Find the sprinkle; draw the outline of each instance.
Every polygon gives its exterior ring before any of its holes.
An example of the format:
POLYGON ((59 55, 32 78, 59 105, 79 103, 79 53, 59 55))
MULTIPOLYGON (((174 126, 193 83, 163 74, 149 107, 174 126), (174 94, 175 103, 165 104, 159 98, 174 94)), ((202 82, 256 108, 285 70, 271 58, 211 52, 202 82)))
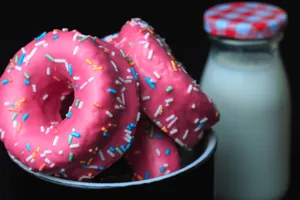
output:
POLYGON ((170 155, 170 151, 171 153, 170 149, 167 148, 165 151, 165 155, 168 155, 166 156, 170 155))
POLYGON ((175 118, 175 115, 173 114, 171 115, 170 116, 166 118, 167 123, 168 122, 175 118))
POLYGON ((111 112, 107 111, 105 112, 111 119, 113 116, 113 114, 111 112))
POLYGON ((66 114, 66 118, 70 118, 72 114, 72 112, 70 111, 66 114))
POLYGON ((17 113, 14 113, 12 116, 12 120, 15 120, 17 116, 17 113))
POLYGON ((82 108, 84 104, 83 100, 82 102, 81 100, 78 106, 78 109, 82 109, 82 108))
POLYGON ((194 104, 192 104, 191 108, 194 109, 196 108, 196 105, 194 104))
POLYGON ((86 59, 85 62, 90 65, 93 65, 93 63, 90 59, 86 59))
POLYGON ((74 156, 73 153, 70 152, 68 160, 71 162, 72 161, 74 156))
POLYGON ((116 155, 114 153, 109 150, 111 149, 108 149, 107 152, 111 157, 114 157, 116 155))
POLYGON ((44 163, 40 166, 39 171, 43 171, 46 166, 46 164, 44 163))
POLYGON ((160 129, 164 132, 167 133, 168 131, 166 127, 164 126, 160 129))
POLYGON ((30 85, 30 81, 26 79, 25 81, 24 79, 24 83, 27 85, 30 85))
POLYGON ((23 62, 25 57, 25 55, 26 54, 22 53, 18 63, 19 67, 23 62))
POLYGON ((109 88, 108 91, 109 93, 116 94, 116 90, 109 88))
POLYGON ((113 66, 116 72, 118 72, 118 69, 115 63, 113 62, 115 61, 111 61, 111 63, 113 66))
POLYGON ((166 99, 165 102, 168 104, 174 101, 174 99, 172 98, 168 98, 170 99, 166 99))
POLYGON ((170 131, 171 136, 172 135, 178 132, 178 130, 176 129, 174 129, 170 131))
POLYGON ((51 68, 49 67, 47 67, 46 72, 47 75, 51 75, 51 68))
POLYGON ((48 98, 48 94, 45 94, 42 99, 45 100, 48 98))
POLYGON ((9 80, 7 79, 5 79, 1 81, 1 84, 5 84, 9 83, 9 80))
POLYGON ((78 41, 78 42, 82 42, 89 38, 89 36, 85 36, 83 37, 79 40, 78 41))
POLYGON ((161 139, 163 138, 163 135, 158 133, 154 135, 156 136, 154 137, 161 139))
POLYGON ((189 130, 187 129, 184 134, 182 138, 184 141, 186 139, 189 133, 189 130))
POLYGON ((0 130, 1 134, 1 140, 3 140, 5 136, 5 132, 2 130, 0 130))
POLYGON ((73 148, 79 148, 80 146, 80 144, 76 143, 78 144, 72 144, 68 147, 73 148))
POLYGON ((146 77, 145 80, 148 85, 153 89, 155 89, 155 85, 151 80, 150 78, 146 77))
POLYGON ((73 76, 73 73, 72 64, 68 64, 67 68, 70 76, 73 76))
POLYGON ((160 170, 161 174, 162 173, 165 171, 165 167, 161 167, 160 170))
POLYGON ((49 159, 47 158, 45 158, 44 161, 48 164, 50 164, 51 163, 49 159))
POLYGON ((179 117, 175 117, 167 126, 168 130, 170 128, 177 122, 178 118, 179 117))
POLYGON ((146 48, 147 50, 150 45, 150 43, 146 42, 144 46, 145 50, 146 48))
POLYGON ((173 90, 172 86, 168 86, 166 90, 166 92, 171 92, 173 90))
POLYGON ((193 88, 192 84, 190 84, 187 90, 187 93, 191 93, 191 92, 193 88))
POLYGON ((148 54, 148 58, 149 60, 152 59, 153 55, 153 50, 150 50, 148 54))
POLYGON ((72 135, 69 135, 68 138, 68 144, 70 145, 72 143, 72 139, 73 139, 72 135))
POLYGON ((31 77, 26 73, 24 73, 24 77, 28 79, 31 77))
POLYGON ((51 145, 56 146, 57 142, 58 142, 59 136, 55 136, 54 141, 53 139, 53 144, 51 145))
POLYGON ((81 137, 80 133, 74 132, 73 132, 70 134, 74 137, 79 138, 81 137))
POLYGON ((27 113, 25 113, 22 118, 23 122, 24 121, 29 117, 29 114, 27 113))
POLYGON ((79 48, 79 46, 76 46, 73 51, 73 55, 77 55, 76 54, 79 48))
POLYGON ((160 113, 162 111, 163 107, 162 105, 159 105, 155 113, 154 112, 154 117, 157 117, 160 113))
POLYGON ((160 150, 157 148, 155 150, 158 156, 162 155, 161 154, 160 150))
POLYGON ((45 37, 47 33, 45 32, 44 32, 39 36, 34 39, 37 41, 38 41, 44 37, 45 37))
POLYGON ((63 151, 61 150, 57 153, 60 155, 64 154, 63 153, 63 151))
POLYGON ((116 151, 121 155, 123 155, 123 153, 121 149, 117 147, 116 146, 116 151))
POLYGON ((41 132, 44 132, 45 130, 44 126, 41 126, 40 129, 41 132))
POLYGON ((143 96, 142 99, 144 101, 151 99, 150 98, 150 96, 143 96))
POLYGON ((173 69, 173 71, 177 71, 176 64, 174 60, 171 60, 171 64, 173 69))
POLYGON ((102 161, 105 161, 105 158, 102 151, 100 149, 99 151, 99 155, 102 161))
POLYGON ((184 144, 180 139, 176 138, 175 137, 175 142, 181 146, 184 146, 184 144))
POLYGON ((30 144, 26 143, 25 145, 27 150, 30 151, 31 151, 31 149, 30 144))
POLYGON ((54 62, 54 58, 49 54, 45 54, 45 57, 52 62, 54 62))
POLYGON ((55 164, 53 162, 50 166, 50 168, 54 168, 55 166, 55 164))
POLYGON ((59 36, 55 35, 51 38, 54 40, 58 39, 58 37, 59 36))
POLYGON ((88 82, 92 82, 94 79, 93 75, 92 78, 91 76, 88 80, 88 82))
POLYGON ((149 178, 150 174, 149 172, 146 172, 144 178, 145 180, 149 178))
POLYGON ((96 66, 98 67, 93 67, 93 71, 99 71, 103 69, 101 66, 96 66))
POLYGON ((134 68, 130 68, 133 75, 136 81, 137 79, 138 81, 138 77, 136 73, 134 68))

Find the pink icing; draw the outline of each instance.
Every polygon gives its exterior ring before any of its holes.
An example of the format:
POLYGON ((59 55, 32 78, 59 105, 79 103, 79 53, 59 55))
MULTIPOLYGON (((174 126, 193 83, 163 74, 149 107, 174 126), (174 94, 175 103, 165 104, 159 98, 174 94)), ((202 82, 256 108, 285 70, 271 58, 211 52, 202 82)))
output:
MULTIPOLYGON (((121 105, 117 97, 122 98, 123 84, 119 85, 120 75, 118 68, 129 66, 124 61, 124 66, 115 65, 113 57, 103 48, 99 48, 92 38, 81 34, 75 31, 71 32, 55 30, 48 33, 44 33, 17 52, 0 79, 0 103, 0 114, 1 118, 0 125, 1 139, 10 153, 16 158, 33 170, 48 173, 62 172, 67 168, 89 160, 98 155, 100 150, 106 157, 106 163, 113 163, 119 156, 111 157, 108 146, 116 148, 115 144, 126 144, 131 143, 124 140, 124 136, 118 132, 120 122, 124 115, 124 111, 116 108, 121 105), (63 120, 59 117, 60 97, 71 92, 69 84, 74 87, 74 100, 71 111, 67 114, 67 118, 63 120), (52 120, 59 122, 51 125, 52 120)), ((138 98, 133 91, 126 101, 133 101, 138 107, 138 98)), ((137 115, 137 107, 126 107, 126 114, 130 113, 137 115)), ((115 61, 121 65, 123 62, 115 61)), ((134 129, 131 134, 134 135, 134 129)))
POLYGON ((164 133, 147 118, 140 119, 137 129, 135 141, 130 149, 126 155, 127 160, 132 166, 134 173, 133 181, 141 180, 158 177, 175 171, 180 169, 180 156, 175 143, 168 135, 164 133))
MULTIPOLYGON (((124 57, 120 50, 111 45, 106 42, 96 39, 97 44, 102 48, 108 51, 110 59, 114 60, 115 64, 120 67, 118 68, 120 77, 125 80, 132 80, 126 83, 120 82, 122 84, 122 88, 124 88, 124 99, 125 103, 124 107, 120 116, 118 128, 114 134, 111 137, 114 146, 116 146, 119 148, 111 152, 113 155, 101 155, 100 152, 97 153, 92 161, 87 165, 78 165, 68 169, 67 168, 64 174, 66 178, 81 181, 87 181, 112 165, 111 159, 116 162, 128 150, 134 137, 133 133, 134 133, 136 129, 136 125, 140 118, 140 112, 139 114, 140 105, 137 100, 139 95, 137 89, 138 83, 137 81, 138 77, 134 75, 135 69, 130 66, 127 61, 124 57)), ((103 149, 110 149, 112 143, 108 142, 101 147, 103 149)))
POLYGON ((186 72, 183 67, 173 56, 169 48, 159 36, 154 33, 154 29, 145 22, 140 19, 133 19, 124 25, 119 33, 117 38, 110 40, 112 44, 121 49, 130 57, 135 65, 140 78, 140 93, 141 105, 144 111, 152 121, 164 131, 168 133, 180 146, 184 146, 188 149, 192 148, 202 137, 205 129, 209 128, 219 120, 219 113, 210 99, 201 91, 199 86, 186 72))

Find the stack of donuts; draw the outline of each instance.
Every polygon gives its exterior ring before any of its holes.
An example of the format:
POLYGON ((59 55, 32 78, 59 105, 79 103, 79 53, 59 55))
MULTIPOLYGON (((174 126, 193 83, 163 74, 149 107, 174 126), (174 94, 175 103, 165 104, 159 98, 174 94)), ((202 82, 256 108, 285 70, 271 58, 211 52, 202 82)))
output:
POLYGON ((64 29, 43 33, 18 51, 10 61, 0 79, 0 132, 1 140, 10 154, 31 170, 72 180, 81 181, 93 181, 94 177, 100 174, 122 158, 126 159, 133 169, 133 180, 142 180, 157 177, 178 170, 180 166, 180 158, 178 148, 183 148, 189 151, 201 140, 205 131, 215 124, 219 119, 219 114, 211 99, 204 94, 196 83, 187 73, 181 63, 177 61, 164 41, 155 33, 153 28, 139 18, 134 18, 127 22, 121 29, 119 33, 107 37, 102 40, 92 36, 83 34, 75 30, 71 31, 64 29), (70 107, 62 107, 62 102, 70 94, 75 95, 70 107), (61 108, 66 110, 65 117, 60 115, 61 108))

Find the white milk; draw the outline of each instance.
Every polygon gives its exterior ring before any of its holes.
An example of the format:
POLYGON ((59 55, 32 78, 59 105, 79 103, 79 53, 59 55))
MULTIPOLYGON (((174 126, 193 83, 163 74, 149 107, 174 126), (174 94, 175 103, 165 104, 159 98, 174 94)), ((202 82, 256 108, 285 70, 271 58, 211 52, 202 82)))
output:
POLYGON ((212 98, 220 111, 221 116, 221 120, 214 128, 219 140, 217 151, 215 157, 215 198, 219 200, 277 200, 285 193, 288 187, 289 180, 290 134, 290 108, 289 89, 287 80, 282 63, 278 54, 258 53, 250 53, 242 52, 239 54, 227 51, 212 52, 209 57, 202 77, 201 86, 203 90, 212 98))

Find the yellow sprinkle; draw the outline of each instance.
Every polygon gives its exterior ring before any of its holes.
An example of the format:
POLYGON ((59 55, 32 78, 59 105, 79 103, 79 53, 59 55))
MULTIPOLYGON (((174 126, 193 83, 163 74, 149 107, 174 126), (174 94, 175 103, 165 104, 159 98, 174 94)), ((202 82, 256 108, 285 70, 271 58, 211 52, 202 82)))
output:
POLYGON ((21 130, 22 126, 22 124, 20 122, 17 127, 17 132, 19 132, 21 130))
POLYGON ((175 60, 171 60, 171 63, 174 71, 177 71, 176 65, 174 61, 175 60))
POLYGON ((35 158, 36 156, 36 152, 33 152, 31 156, 33 157, 31 158, 35 158))
POLYGON ((161 116, 163 113, 163 109, 161 109, 159 113, 161 116))
POLYGON ((13 81, 9 75, 8 78, 9 82, 12 82, 13 81))
POLYGON ((87 163, 87 165, 90 165, 92 163, 93 159, 94 158, 90 158, 87 163))
POLYGON ((104 127, 103 127, 100 129, 104 132, 108 132, 108 130, 104 127))
POLYGON ((134 66, 135 64, 135 62, 130 62, 129 64, 130 66, 134 66))
POLYGON ((92 173, 88 173, 88 176, 91 177, 92 177, 92 173))
POLYGON ((24 97, 23 97, 18 101, 22 103, 26 102, 26 98, 24 97))
POLYGON ((143 180, 143 178, 139 175, 137 175, 138 180, 143 180))
POLYGON ((19 112, 17 113, 21 112, 21 109, 17 108, 10 108, 7 110, 14 112, 19 112))
POLYGON ((40 150, 40 146, 38 146, 36 150, 36 152, 39 152, 40 150))
POLYGON ((46 165, 45 163, 44 163, 40 166, 39 171, 43 171, 46 165))
POLYGON ((59 130, 57 129, 53 132, 57 134, 58 132, 59 134, 59 130))
POLYGON ((104 49, 104 52, 107 53, 110 51, 108 49, 104 49))
POLYGON ((17 101, 15 101, 14 104, 18 107, 22 106, 20 105, 22 104, 17 101))
POLYGON ((96 102, 94 102, 93 105, 98 108, 101 108, 100 104, 96 102))
POLYGON ((168 132, 167 128, 164 126, 160 129, 166 133, 168 132))
POLYGON ((103 69, 101 66, 96 66, 98 67, 93 67, 94 72, 95 71, 99 71, 103 69))
POLYGON ((153 36, 154 33, 152 29, 148 28, 147 29, 153 36))
POLYGON ((94 64, 93 63, 90 59, 86 59, 85 62, 90 65, 94 64))
POLYGON ((53 79, 59 82, 60 80, 58 77, 54 76, 53 79))
POLYGON ((80 161, 81 164, 85 164, 87 162, 85 161, 80 161))

